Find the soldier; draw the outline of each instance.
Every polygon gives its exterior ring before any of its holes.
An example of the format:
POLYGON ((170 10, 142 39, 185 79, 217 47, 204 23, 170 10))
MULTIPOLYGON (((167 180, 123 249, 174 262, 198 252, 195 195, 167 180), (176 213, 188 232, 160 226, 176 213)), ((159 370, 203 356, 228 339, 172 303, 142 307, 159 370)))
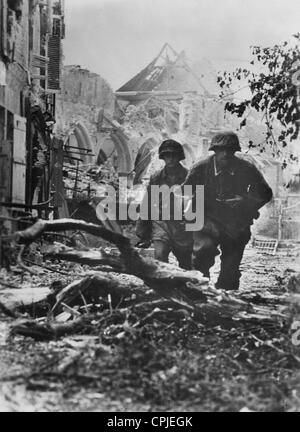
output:
POLYGON ((188 185, 204 185, 204 225, 202 229, 193 233, 194 241, 192 259, 193 268, 202 272, 204 276, 209 277, 210 268, 214 265, 215 257, 220 253, 218 249, 219 245, 222 252, 221 259, 221 271, 216 286, 218 288, 228 290, 238 290, 241 273, 239 268, 245 247, 251 236, 250 227, 259 216, 258 210, 272 198, 272 191, 259 171, 253 163, 236 156, 235 152, 241 150, 238 137, 235 133, 231 132, 218 133, 213 138, 209 149, 216 153, 197 163, 191 170, 184 183, 188 185))
MULTIPOLYGON (((161 217, 162 200, 160 199, 158 203, 160 214, 160 220, 151 220, 150 212, 147 220, 139 219, 137 224, 136 233, 141 240, 137 244, 138 247, 149 247, 152 241, 155 251, 155 258, 161 261, 168 262, 169 253, 172 251, 178 260, 179 266, 185 269, 191 269, 192 239, 192 234, 185 232, 185 222, 181 220, 174 220, 174 214, 172 204, 170 206, 170 220, 162 220, 161 217)), ((177 185, 181 185, 184 181, 188 171, 180 163, 185 157, 182 145, 174 140, 169 139, 162 142, 159 148, 159 158, 164 160, 165 167, 151 176, 146 195, 144 199, 147 199, 149 204, 151 203, 151 186, 159 186, 166 185, 170 187, 177 185)))

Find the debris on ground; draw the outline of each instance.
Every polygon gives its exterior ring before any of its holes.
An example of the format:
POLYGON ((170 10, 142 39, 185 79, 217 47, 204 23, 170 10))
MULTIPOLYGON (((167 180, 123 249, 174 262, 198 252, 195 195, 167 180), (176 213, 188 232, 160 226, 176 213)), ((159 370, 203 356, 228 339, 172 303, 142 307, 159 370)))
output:
MULTIPOLYGON (((98 225, 96 232, 116 244, 120 250, 116 252, 116 248, 79 251, 60 243, 44 248, 44 260, 39 266, 32 264, 30 268, 39 274, 34 274, 18 269, 18 265, 9 272, 1 269, 1 324, 0 333, 1 355, 0 391, 2 410, 17 411, 23 400, 29 410, 90 410, 142 410, 230 411, 298 411, 300 406, 299 379, 300 349, 291 342, 294 335, 292 327, 299 317, 299 282, 297 278, 296 258, 288 257, 284 268, 282 257, 259 254, 249 247, 246 252, 243 267, 242 288, 239 293, 225 293, 217 290, 196 272, 184 272, 173 264, 163 264, 139 255, 123 235, 109 233, 98 225), (6 300, 7 292, 29 291, 35 300, 11 303, 6 300), (86 253, 85 264, 79 262, 86 253)), ((71 221, 40 221, 33 230, 35 242, 43 230, 58 230, 57 222, 67 224, 71 221)), ((29 244, 33 239, 24 231, 15 235, 15 240, 29 244)), ((87 228, 95 233, 95 226, 87 228)))

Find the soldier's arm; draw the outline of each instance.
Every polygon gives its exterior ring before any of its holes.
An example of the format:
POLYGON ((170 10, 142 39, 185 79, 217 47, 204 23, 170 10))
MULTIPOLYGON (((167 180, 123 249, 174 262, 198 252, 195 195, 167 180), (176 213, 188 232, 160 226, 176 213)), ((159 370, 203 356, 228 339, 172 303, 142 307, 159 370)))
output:
POLYGON ((187 214, 191 209, 194 213, 196 210, 195 206, 196 186, 204 184, 204 173, 205 169, 203 163, 198 163, 193 165, 189 171, 185 180, 181 186, 182 194, 184 198, 183 214, 183 218, 185 218, 185 214, 187 214))
POLYGON ((260 171, 253 165, 250 171, 250 181, 247 190, 247 194, 245 198, 248 206, 254 210, 258 210, 272 199, 273 195, 272 190, 268 184, 260 171))
POLYGON ((202 164, 197 164, 192 166, 188 173, 186 178, 184 182, 183 182, 181 186, 186 188, 183 189, 183 193, 189 189, 187 188, 185 187, 187 186, 191 186, 192 194, 193 197, 195 194, 197 184, 198 185, 202 185, 204 180, 203 175, 203 168, 202 164))

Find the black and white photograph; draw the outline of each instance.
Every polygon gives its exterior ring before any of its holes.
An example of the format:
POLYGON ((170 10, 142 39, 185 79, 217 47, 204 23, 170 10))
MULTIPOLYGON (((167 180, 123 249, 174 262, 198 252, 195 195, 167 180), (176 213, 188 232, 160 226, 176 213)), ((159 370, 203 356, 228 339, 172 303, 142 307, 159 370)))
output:
POLYGON ((175 428, 200 430, 198 413, 241 412, 300 412, 300 0, 0 0, 0 412, 106 413, 98 427, 160 430, 175 428))

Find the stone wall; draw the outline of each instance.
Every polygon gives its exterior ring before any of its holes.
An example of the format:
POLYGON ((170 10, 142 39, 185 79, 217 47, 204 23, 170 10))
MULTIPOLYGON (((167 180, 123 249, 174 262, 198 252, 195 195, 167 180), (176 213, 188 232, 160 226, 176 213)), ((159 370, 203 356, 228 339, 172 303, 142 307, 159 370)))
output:
POLYGON ((135 160, 138 151, 145 142, 150 139, 156 143, 156 151, 153 151, 153 155, 151 164, 145 172, 145 177, 148 178, 150 174, 163 166, 157 156, 157 148, 164 139, 172 138, 180 142, 184 147, 186 159, 183 163, 189 168, 197 159, 206 155, 208 151, 208 142, 212 135, 218 130, 230 128, 224 119, 223 108, 223 104, 216 101, 214 97, 198 94, 194 92, 186 92, 171 99, 167 94, 166 96, 160 95, 152 96, 147 99, 125 104, 124 99, 122 101, 122 106, 125 113, 123 119, 122 127, 128 137, 129 145, 133 160, 135 160))
POLYGON ((57 116, 56 133, 64 139, 68 137, 79 123, 86 131, 89 142, 88 146, 92 146, 92 150, 95 155, 93 162, 97 159, 102 140, 102 136, 99 132, 100 126, 100 113, 104 111, 106 116, 112 119, 114 114, 115 100, 113 92, 108 83, 100 76, 78 66, 65 66, 63 70, 61 92, 57 99, 57 106, 56 110, 57 116))

